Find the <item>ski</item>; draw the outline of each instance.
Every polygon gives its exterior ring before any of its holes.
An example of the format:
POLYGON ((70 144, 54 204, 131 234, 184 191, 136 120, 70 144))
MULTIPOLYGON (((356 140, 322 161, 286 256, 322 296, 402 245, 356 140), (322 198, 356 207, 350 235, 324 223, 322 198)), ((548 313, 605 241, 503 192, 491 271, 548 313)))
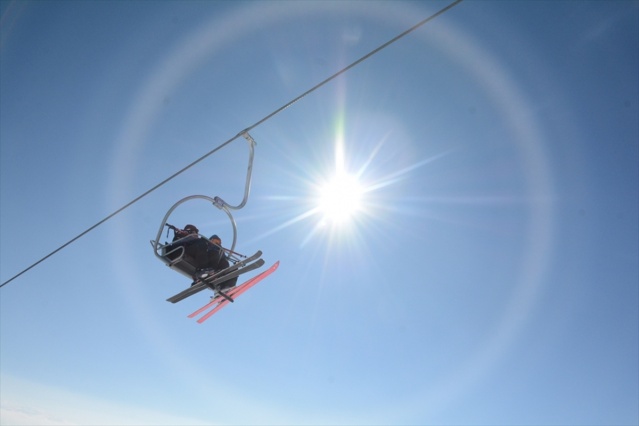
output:
MULTIPOLYGON (((241 285, 232 289, 227 293, 229 297, 236 298, 238 297, 277 269, 279 265, 279 261, 278 261, 268 269, 241 285)), ((197 320, 197 322, 201 324, 229 303, 228 299, 218 295, 216 299, 217 306, 197 320)), ((213 304, 209 304, 210 307, 213 304)))
POLYGON ((243 267, 243 268, 227 274, 219 276, 205 278, 202 282, 205 286, 204 288, 209 288, 215 292, 219 291, 218 285, 228 280, 239 276, 245 273, 253 270, 259 268, 264 265, 265 261, 263 259, 259 259, 253 263, 243 267))
POLYGON ((263 259, 258 259, 257 261, 227 274, 221 276, 217 275, 213 277, 208 277, 205 281, 201 281, 197 283, 166 300, 172 303, 176 303, 201 291, 209 288, 215 291, 215 286, 220 283, 261 267, 265 263, 263 259))
MULTIPOLYGON (((256 283, 272 272, 270 269, 261 273, 238 286, 232 288, 225 292, 226 295, 233 300, 232 297, 237 295, 239 293, 245 291, 244 289, 255 284, 256 283)), ((216 296, 213 297, 211 301, 188 316, 189 318, 193 318, 206 310, 212 307, 216 304, 220 305, 223 304, 227 304, 230 300, 226 298, 220 294, 216 293, 216 296)))
POLYGON ((233 271, 261 257, 263 251, 259 250, 256 253, 251 256, 246 258, 243 260, 237 262, 225 269, 221 271, 219 271, 211 277, 214 277, 223 273, 225 273, 233 271))
POLYGON ((251 286, 255 284, 273 271, 269 269, 248 280, 240 285, 232 288, 224 292, 223 296, 221 291, 216 292, 216 294, 209 303, 204 306, 191 314, 187 317, 192 318, 196 316, 207 309, 211 307, 215 304, 220 304, 226 302, 234 302, 233 297, 243 292, 251 286))
POLYGON ((201 324, 229 303, 266 277, 275 271, 279 265, 279 261, 278 261, 268 269, 238 286, 232 288, 225 293, 227 297, 225 297, 221 294, 216 294, 213 300, 189 315, 187 316, 192 319, 208 309, 213 308, 196 321, 201 324))
POLYGON ((229 279, 234 278, 244 273, 258 268, 264 264, 263 260, 259 260, 252 264, 246 265, 262 256, 262 251, 257 251, 255 254, 243 260, 238 262, 233 265, 210 276, 208 276, 203 280, 199 278, 188 288, 173 296, 166 300, 172 303, 176 303, 201 291, 209 287, 209 285, 214 285, 229 279))

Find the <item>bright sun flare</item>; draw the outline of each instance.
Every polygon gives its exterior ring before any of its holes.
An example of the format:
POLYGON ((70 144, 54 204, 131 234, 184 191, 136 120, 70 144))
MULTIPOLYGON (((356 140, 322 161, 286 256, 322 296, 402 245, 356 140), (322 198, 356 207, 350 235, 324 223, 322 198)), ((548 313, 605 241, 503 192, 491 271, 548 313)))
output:
POLYGON ((361 209, 362 196, 364 191, 356 177, 343 173, 338 173, 328 182, 321 187, 319 193, 318 208, 324 219, 334 223, 342 223, 351 218, 361 209))

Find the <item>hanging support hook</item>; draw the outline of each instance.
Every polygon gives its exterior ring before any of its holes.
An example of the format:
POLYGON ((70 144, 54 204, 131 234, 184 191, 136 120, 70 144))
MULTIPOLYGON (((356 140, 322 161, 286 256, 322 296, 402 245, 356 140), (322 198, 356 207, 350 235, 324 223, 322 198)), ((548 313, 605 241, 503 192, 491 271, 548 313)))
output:
POLYGON ((252 176, 253 162, 254 154, 254 150, 256 142, 251 135, 246 131, 239 133, 246 139, 249 144, 249 159, 247 171, 245 188, 244 193, 244 197, 242 201, 239 205, 235 206, 230 205, 218 196, 214 198, 215 200, 214 205, 220 209, 229 208, 227 209, 238 210, 242 208, 246 205, 250 193, 250 189, 252 176))
POLYGON ((244 195, 242 202, 236 206, 232 206, 226 202, 219 196, 215 196, 213 200, 213 205, 226 213, 230 220, 233 228, 233 241, 230 251, 234 250, 237 239, 237 227, 234 219, 229 209, 238 210, 244 207, 247 203, 250 192, 254 154, 254 150, 256 142, 248 132, 248 130, 244 130, 240 134, 246 139, 249 144, 249 157, 246 180, 244 195))

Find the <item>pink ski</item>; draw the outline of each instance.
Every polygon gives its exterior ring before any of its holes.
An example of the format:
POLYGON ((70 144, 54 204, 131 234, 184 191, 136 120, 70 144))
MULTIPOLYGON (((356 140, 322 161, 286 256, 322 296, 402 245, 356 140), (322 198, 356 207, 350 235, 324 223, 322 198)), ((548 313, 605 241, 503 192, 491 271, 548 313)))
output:
MULTIPOLYGON (((268 269, 238 286, 232 288, 224 293, 232 299, 234 299, 249 289, 263 279, 275 271, 279 265, 279 261, 278 261, 268 269)), ((201 324, 229 303, 228 299, 219 294, 212 299, 213 300, 189 315, 188 316, 189 318, 193 318, 212 307, 214 308, 196 321, 201 324)))

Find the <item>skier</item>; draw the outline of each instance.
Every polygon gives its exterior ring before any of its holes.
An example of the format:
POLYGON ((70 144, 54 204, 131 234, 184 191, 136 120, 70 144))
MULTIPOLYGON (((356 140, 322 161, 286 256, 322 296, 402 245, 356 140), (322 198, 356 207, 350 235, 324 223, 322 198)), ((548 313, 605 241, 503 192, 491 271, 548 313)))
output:
MULTIPOLYGON (((225 269, 230 266, 228 258, 223 251, 221 238, 215 234, 209 238, 209 243, 207 249, 207 254, 208 260, 206 267, 217 271, 225 269)), ((235 286, 237 280, 237 276, 220 284, 221 289, 226 289, 235 286)))

